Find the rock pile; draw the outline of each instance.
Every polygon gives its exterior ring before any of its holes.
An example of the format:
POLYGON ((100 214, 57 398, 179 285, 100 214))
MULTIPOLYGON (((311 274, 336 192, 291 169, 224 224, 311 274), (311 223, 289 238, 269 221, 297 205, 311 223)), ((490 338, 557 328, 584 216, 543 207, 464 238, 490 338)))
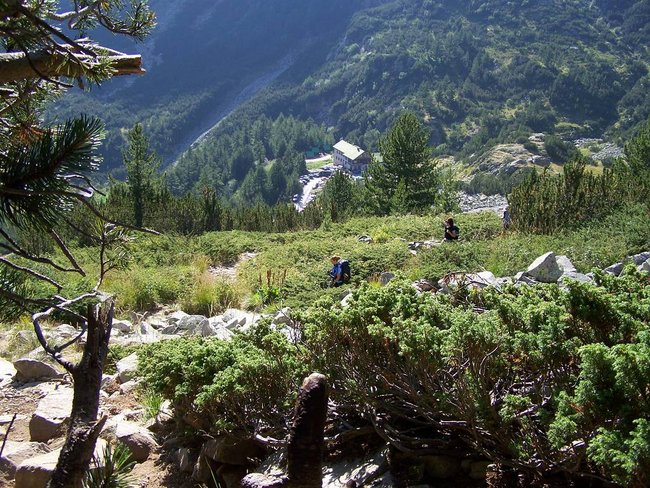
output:
MULTIPOLYGON (((488 271, 477 273, 455 273, 447 275, 436 284, 435 290, 442 293, 448 293, 454 288, 462 287, 473 288, 484 288, 489 286, 500 287, 506 284, 513 284, 517 286, 526 285, 534 285, 538 283, 556 283, 563 287, 569 280, 584 282, 594 281, 591 273, 585 274, 578 272, 567 256, 559 256, 552 252, 548 252, 534 260, 526 271, 519 272, 515 276, 498 278, 488 271)), ((650 252, 644 252, 629 257, 623 262, 619 262, 602 270, 607 273, 619 276, 626 264, 634 264, 640 272, 650 272, 650 252)), ((412 285, 421 291, 428 291, 422 288, 420 279, 412 285)))
POLYGON ((483 211, 492 211, 499 214, 501 216, 503 210, 508 204, 506 198, 501 195, 467 194, 463 192, 458 192, 458 199, 459 205, 463 213, 473 213, 483 211))

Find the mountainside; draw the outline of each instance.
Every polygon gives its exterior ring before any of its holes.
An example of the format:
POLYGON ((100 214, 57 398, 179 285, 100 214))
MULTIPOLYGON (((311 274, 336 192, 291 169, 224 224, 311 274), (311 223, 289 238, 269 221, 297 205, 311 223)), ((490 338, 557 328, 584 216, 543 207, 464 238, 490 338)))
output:
POLYGON ((63 113, 73 108, 102 114, 111 130, 107 144, 106 169, 119 166, 119 129, 142 119, 156 149, 169 164, 198 137, 234 110, 227 119, 199 140, 170 171, 169 182, 179 193, 193 188, 198 181, 234 192, 244 181, 242 173, 251 173, 271 160, 280 160, 291 172, 297 168, 290 160, 320 137, 302 137, 306 131, 321 133, 331 127, 329 139, 345 137, 370 149, 400 110, 413 110, 427 122, 438 153, 469 155, 497 142, 519 142, 533 132, 551 132, 567 138, 604 136, 612 140, 627 134, 650 114, 649 76, 650 6, 646 1, 476 0, 462 2, 425 0, 301 2, 299 9, 291 0, 201 1, 152 4, 159 12, 160 26, 143 49, 150 73, 134 81, 114 80, 90 98, 79 94, 67 99, 63 113), (281 114, 295 117, 298 135, 283 133, 280 152, 251 132, 253 123, 263 114, 273 121, 281 114), (236 170, 238 157, 248 171, 236 170), (224 134, 235 137, 224 142, 224 134))

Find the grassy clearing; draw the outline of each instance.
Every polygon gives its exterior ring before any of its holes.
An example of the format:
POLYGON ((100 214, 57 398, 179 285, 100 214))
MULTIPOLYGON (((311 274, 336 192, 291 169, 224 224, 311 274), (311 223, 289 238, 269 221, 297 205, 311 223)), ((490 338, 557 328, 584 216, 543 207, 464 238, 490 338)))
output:
MULTIPOLYGON (((513 232, 502 233, 500 218, 492 213, 458 215, 456 219, 461 229, 461 240, 421 251, 415 256, 409 252, 407 242, 442 238, 442 221, 447 215, 357 218, 341 224, 333 223, 317 230, 275 234, 236 231, 212 233, 196 237, 164 236, 142 236, 133 243, 130 268, 111 271, 105 283, 105 290, 116 295, 119 313, 150 310, 162 305, 175 305, 188 312, 213 315, 229 307, 257 308, 285 306, 304 307, 323 296, 337 297, 341 290, 326 289, 329 255, 337 254, 351 260, 353 275, 351 287, 356 287, 384 271, 402 274, 411 279, 424 278, 436 280, 450 272, 488 270, 499 276, 512 275, 524 269, 538 256, 548 251, 568 255, 580 271, 586 272, 595 267, 604 268, 628 255, 650 248, 650 217, 644 207, 638 206, 621 211, 600 222, 552 236, 536 235, 513 232), (237 278, 231 282, 212 276, 209 271, 210 266, 233 264, 242 252, 257 252, 256 257, 238 267, 237 278), (369 234, 374 240, 373 244, 360 243, 358 237, 369 234), (267 273, 271 273, 274 281, 267 287, 267 273)), ((86 278, 62 276, 68 294, 85 286, 94 276, 86 278)), ((94 255, 92 249, 83 249, 82 254, 87 266, 94 255)))

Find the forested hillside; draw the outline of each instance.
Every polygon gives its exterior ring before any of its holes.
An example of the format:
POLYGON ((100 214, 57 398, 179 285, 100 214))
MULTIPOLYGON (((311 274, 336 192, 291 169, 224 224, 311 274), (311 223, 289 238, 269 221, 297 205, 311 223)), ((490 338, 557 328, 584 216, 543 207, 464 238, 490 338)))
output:
MULTIPOLYGON (((199 135, 235 108, 235 112, 204 138, 170 170, 170 183, 180 193, 201 184, 233 191, 243 183, 245 174, 279 156, 289 174, 295 170, 291 158, 308 148, 315 130, 311 119, 333 138, 342 137, 374 149, 378 138, 401 110, 410 109, 426 121, 438 152, 466 156, 498 142, 514 142, 533 132, 555 133, 564 138, 588 137, 625 138, 650 113, 649 78, 650 5, 643 1, 476 1, 460 2, 425 0, 304 2, 298 10, 289 0, 269 2, 195 2, 159 7, 160 27, 147 46, 150 72, 134 82, 117 81, 97 92, 94 99, 110 129, 106 150, 106 170, 119 165, 120 129, 142 120, 154 147, 168 164, 199 135), (274 121, 281 114, 294 117, 302 135, 288 139, 291 155, 277 155, 266 140, 255 140, 253 124, 263 115, 274 121), (233 154, 231 138, 235 133, 241 142, 233 154)), ((66 100, 66 107, 93 112, 94 101, 82 102, 80 96, 66 100)))

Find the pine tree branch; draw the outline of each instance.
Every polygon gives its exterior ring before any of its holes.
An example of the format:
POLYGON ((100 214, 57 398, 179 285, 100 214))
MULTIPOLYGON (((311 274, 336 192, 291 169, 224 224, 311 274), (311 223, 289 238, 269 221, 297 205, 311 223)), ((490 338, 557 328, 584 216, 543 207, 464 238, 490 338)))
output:
POLYGON ((48 283, 55 287, 59 292, 63 287, 58 282, 31 269, 26 267, 20 266, 8 260, 6 256, 0 256, 0 262, 13 269, 30 275, 40 280, 48 283))
MULTIPOLYGON (((88 70, 97 65, 99 59, 97 55, 74 55, 75 63, 70 63, 70 56, 61 52, 41 51, 33 54, 27 54, 23 52, 0 53, 0 83, 6 83, 37 78, 51 79, 55 77, 61 77, 78 78, 87 74, 88 70)), ((145 73, 140 55, 110 54, 104 58, 110 63, 114 76, 137 74, 145 73)))

